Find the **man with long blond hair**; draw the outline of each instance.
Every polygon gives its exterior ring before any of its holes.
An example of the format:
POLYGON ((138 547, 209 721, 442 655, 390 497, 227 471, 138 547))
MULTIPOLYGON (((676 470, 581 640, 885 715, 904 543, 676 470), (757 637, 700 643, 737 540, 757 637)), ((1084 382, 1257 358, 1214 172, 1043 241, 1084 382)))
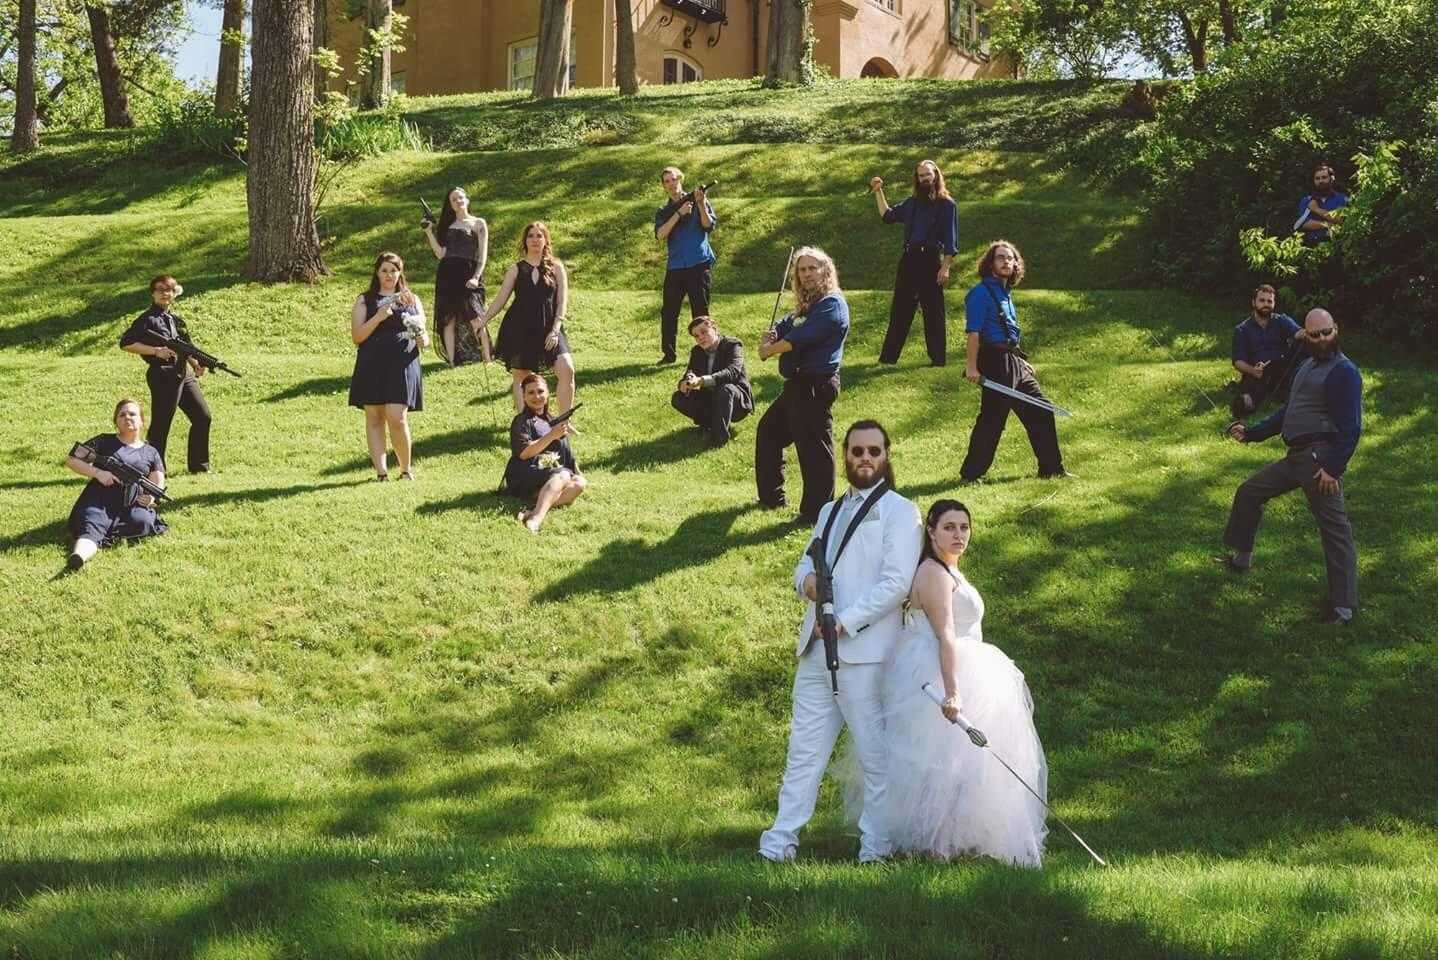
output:
POLYGON ((925 342, 931 366, 943 366, 946 362, 946 314, 943 288, 949 277, 951 263, 957 252, 958 227, 956 206, 947 189, 942 172, 933 160, 921 160, 915 167, 913 175, 913 194, 892 207, 887 203, 881 178, 875 176, 869 183, 884 223, 903 223, 904 243, 896 274, 888 328, 879 359, 881 363, 896 364, 912 325, 916 307, 921 309, 924 317, 925 342))
POLYGON ((835 475, 831 409, 840 391, 839 370, 849 326, 849 308, 839 287, 836 267, 827 253, 816 247, 804 246, 794 253, 792 290, 797 308, 764 334, 758 349, 761 361, 779 355, 779 370, 785 381, 782 392, 760 419, 756 433, 755 464, 759 502, 774 509, 784 506, 784 449, 794 445, 803 482, 799 519, 813 524, 822 506, 833 498, 835 475))

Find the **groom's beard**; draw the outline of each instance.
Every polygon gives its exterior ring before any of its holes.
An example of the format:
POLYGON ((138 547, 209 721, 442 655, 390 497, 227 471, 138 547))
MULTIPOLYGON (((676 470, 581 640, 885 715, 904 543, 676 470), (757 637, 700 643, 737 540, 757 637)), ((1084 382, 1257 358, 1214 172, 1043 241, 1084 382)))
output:
POLYGON ((845 460, 845 476, 852 488, 862 490, 868 490, 885 479, 893 486, 893 471, 891 463, 886 459, 881 467, 877 468, 866 476, 860 475, 852 464, 845 460))

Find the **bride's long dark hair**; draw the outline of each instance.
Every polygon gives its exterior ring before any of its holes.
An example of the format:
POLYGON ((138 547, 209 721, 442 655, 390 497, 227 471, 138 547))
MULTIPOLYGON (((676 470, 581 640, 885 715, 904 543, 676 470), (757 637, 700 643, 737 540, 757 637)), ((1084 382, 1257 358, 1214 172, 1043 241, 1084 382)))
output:
POLYGON ((966 514, 972 526, 973 520, 972 513, 962 502, 951 498, 937 500, 929 509, 925 521, 925 534, 920 563, 927 559, 932 559, 944 566, 943 560, 939 558, 933 547, 931 536, 942 517, 945 513, 956 510, 966 514))

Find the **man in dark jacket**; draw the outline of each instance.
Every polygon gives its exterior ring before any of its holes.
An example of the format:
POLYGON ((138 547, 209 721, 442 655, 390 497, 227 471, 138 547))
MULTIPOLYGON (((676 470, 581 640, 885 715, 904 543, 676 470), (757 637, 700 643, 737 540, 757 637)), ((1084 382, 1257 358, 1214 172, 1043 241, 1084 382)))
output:
POLYGON ((1362 379, 1357 367, 1339 349, 1337 325, 1329 312, 1315 308, 1305 317, 1305 341, 1310 356, 1295 371, 1287 403, 1266 419, 1249 427, 1239 421, 1230 426, 1230 435, 1241 442, 1258 442, 1280 434, 1288 448, 1287 454, 1250 477, 1237 489, 1223 541, 1235 552, 1219 558, 1233 573, 1248 571, 1257 532, 1267 501, 1301 487, 1319 528, 1327 569, 1328 595, 1324 621, 1346 625, 1357 609, 1357 552, 1346 508, 1342 479, 1360 438, 1362 379))
POLYGON ((753 409, 753 395, 745 369, 742 345, 738 339, 722 336, 712 318, 703 314, 690 321, 689 330, 697 345, 692 349, 686 370, 672 397, 673 407, 696 423, 709 437, 710 445, 723 446, 733 435, 732 424, 746 417, 753 409))

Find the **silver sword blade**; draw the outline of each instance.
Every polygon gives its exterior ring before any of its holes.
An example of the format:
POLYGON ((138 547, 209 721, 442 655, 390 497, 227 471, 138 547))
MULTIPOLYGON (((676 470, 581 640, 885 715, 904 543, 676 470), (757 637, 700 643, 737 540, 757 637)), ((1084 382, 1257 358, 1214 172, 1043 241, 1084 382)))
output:
POLYGON ((1061 406, 1035 398, 1002 384, 997 383, 988 378, 980 377, 980 386, 1033 405, 1059 416, 1072 417, 1072 413, 1061 406))
MULTIPOLYGON (((1043 797, 995 750, 988 743, 987 737, 960 714, 952 723, 965 731, 976 747, 987 750, 1044 808, 1047 814, 1055 819, 1084 849, 1099 866, 1108 867, 1107 862, 1091 847, 1057 814, 1043 797)), ((921 690, 926 696, 937 704, 942 704, 942 697, 930 682, 921 685, 921 690)))

